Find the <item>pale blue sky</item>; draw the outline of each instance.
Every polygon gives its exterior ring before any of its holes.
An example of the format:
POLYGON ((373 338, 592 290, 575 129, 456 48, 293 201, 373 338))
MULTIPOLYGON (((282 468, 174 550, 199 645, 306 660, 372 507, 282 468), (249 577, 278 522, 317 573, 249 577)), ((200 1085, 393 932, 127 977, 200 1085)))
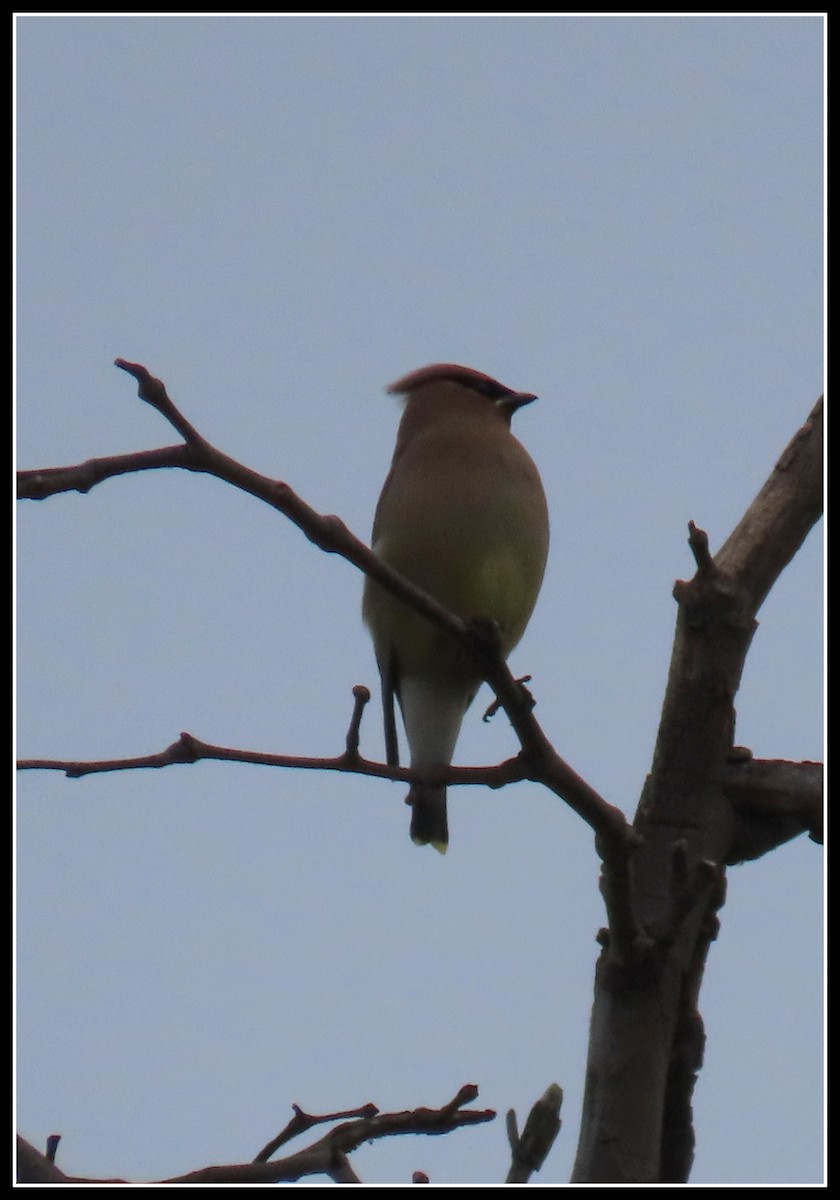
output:
MULTIPOLYGON (((812 17, 18 17, 17 22, 17 456, 27 468, 173 443, 173 431, 141 402, 114 357, 143 362, 210 441, 367 535, 399 418, 388 382, 431 361, 460 361, 541 396, 515 423, 542 471, 552 515, 552 551, 540 604, 511 665, 532 675, 540 720, 564 758, 630 816, 650 762, 674 628, 673 581, 692 573, 685 526, 693 518, 719 547, 821 391, 823 363, 823 21, 812 17)), ((502 1182, 508 1160, 503 1111, 525 1112, 552 1080, 565 1088, 564 1128, 538 1182, 568 1180, 579 1122, 597 930, 604 920, 592 836, 562 804, 536 787, 452 792, 448 857, 411 846, 401 786, 345 776, 207 764, 78 780, 29 772, 18 783, 18 1128, 37 1143, 59 1130, 65 1170, 143 1179, 251 1157, 288 1119, 292 1102, 317 1112, 375 1101, 382 1109, 442 1104, 469 1081, 500 1120, 439 1139, 394 1139, 361 1149, 353 1161, 367 1183, 407 1182, 418 1167, 436 1182, 502 1182)), ((358 615, 362 576, 255 501, 207 478, 145 473, 18 510, 18 754, 95 759, 159 751, 185 729, 209 741, 270 751, 327 755, 341 750, 355 682, 377 686, 372 652, 358 615)), ((698 1146, 692 1183, 816 1184, 823 1176, 822 852, 803 837, 758 863, 734 869, 701 1000, 709 1040, 695 1103, 698 1146)), ((818 528, 764 605, 738 701, 738 741, 762 757, 822 758, 822 527, 818 528)), ((482 725, 483 693, 459 741, 458 762, 493 763, 515 749, 503 717, 482 725)), ((363 752, 383 755, 375 701, 363 727, 363 752)))

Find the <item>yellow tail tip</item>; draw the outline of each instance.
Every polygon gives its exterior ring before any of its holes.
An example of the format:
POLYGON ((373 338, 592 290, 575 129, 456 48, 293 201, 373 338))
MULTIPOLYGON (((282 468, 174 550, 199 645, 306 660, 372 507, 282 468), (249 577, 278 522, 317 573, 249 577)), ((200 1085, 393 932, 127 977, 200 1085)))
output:
POLYGON ((445 842, 437 840, 430 840, 413 837, 412 840, 413 844, 420 846, 431 845, 436 851, 442 855, 447 854, 448 842, 445 842))

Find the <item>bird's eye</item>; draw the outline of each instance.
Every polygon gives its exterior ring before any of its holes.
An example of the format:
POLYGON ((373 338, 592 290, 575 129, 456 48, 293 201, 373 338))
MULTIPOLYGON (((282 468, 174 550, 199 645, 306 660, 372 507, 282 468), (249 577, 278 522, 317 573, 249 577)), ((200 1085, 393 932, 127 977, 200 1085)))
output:
POLYGON ((478 392, 496 403, 504 402, 506 398, 512 394, 510 389, 492 380, 477 380, 474 386, 478 392))

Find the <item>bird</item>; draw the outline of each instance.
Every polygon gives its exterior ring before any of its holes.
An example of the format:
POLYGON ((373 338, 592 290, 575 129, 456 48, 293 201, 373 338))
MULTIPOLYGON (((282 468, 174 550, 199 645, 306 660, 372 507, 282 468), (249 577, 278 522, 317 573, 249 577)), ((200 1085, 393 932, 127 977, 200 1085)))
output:
MULTIPOLYGON (((505 658, 514 649, 525 630, 541 588, 548 551, 549 523, 547 503, 538 468, 510 429, 512 413, 538 398, 533 393, 516 391, 472 368, 446 362, 420 368, 393 382, 386 391, 405 399, 392 462, 375 511, 371 548, 377 557, 462 619, 494 623, 505 658)), ((399 766, 395 700, 401 712, 413 770, 433 772, 450 766, 463 720, 483 680, 475 662, 463 645, 367 576, 361 612, 370 633, 381 680, 387 763, 399 766)), ((448 838, 446 786, 413 782, 405 802, 411 806, 411 841, 446 853, 448 838)))

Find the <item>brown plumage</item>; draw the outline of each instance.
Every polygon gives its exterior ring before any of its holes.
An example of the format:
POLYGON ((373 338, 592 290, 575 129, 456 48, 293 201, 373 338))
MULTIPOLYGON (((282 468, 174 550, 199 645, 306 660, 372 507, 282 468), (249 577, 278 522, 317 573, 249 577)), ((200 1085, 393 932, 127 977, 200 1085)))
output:
MULTIPOLYGON (((511 390, 485 374, 454 364, 437 364, 409 373, 387 389, 407 398, 392 463, 375 514, 372 548, 383 560, 464 619, 486 618, 499 626, 504 654, 509 654, 524 632, 542 581, 548 545, 548 514, 537 466, 510 431, 511 415, 536 396, 511 390)), ((368 579, 364 587, 363 616, 371 631, 382 682, 388 762, 398 763, 394 698, 401 708, 413 768, 430 770, 450 765, 463 718, 482 681, 473 663, 455 641, 368 579)), ((406 801, 412 806, 411 837, 445 852, 448 839, 445 787, 413 783, 406 801)))

